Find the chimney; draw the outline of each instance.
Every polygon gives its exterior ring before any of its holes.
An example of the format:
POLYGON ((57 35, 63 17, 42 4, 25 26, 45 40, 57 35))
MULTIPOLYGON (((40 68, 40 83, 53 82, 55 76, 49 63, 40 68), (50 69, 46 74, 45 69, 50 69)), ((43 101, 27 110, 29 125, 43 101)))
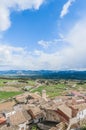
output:
POLYGON ((72 99, 72 104, 75 105, 77 104, 76 99, 74 96, 72 99))
POLYGON ((72 112, 72 117, 76 117, 77 113, 78 113, 78 109, 76 109, 72 106, 68 106, 71 108, 72 112))
POLYGON ((46 94, 46 90, 42 90, 42 98, 47 101, 46 94))

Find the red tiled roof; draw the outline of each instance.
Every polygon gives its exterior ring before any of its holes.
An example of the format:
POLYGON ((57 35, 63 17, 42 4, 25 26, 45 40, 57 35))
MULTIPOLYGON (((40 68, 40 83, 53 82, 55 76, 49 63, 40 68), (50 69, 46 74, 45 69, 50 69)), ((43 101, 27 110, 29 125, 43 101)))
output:
POLYGON ((0 120, 0 124, 2 124, 6 122, 6 118, 5 117, 1 117, 0 120))
POLYGON ((72 91, 71 93, 77 96, 82 96, 82 94, 80 92, 76 91, 72 91))

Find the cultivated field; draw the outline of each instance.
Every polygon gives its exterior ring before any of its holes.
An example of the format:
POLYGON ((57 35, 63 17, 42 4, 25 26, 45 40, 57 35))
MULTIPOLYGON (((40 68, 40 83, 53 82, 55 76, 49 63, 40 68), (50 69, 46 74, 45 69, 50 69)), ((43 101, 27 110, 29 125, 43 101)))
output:
POLYGON ((29 79, 17 79, 19 80, 15 79, 17 80, 13 79, 0 79, 0 100, 9 98, 14 96, 25 92, 25 91, 36 92, 36 91, 40 93, 40 95, 43 89, 46 90, 48 96, 52 98, 57 96, 66 95, 70 93, 70 91, 75 90, 73 91, 77 90, 81 92, 86 92, 86 81, 72 80, 53 80, 39 79, 35 80, 29 79))

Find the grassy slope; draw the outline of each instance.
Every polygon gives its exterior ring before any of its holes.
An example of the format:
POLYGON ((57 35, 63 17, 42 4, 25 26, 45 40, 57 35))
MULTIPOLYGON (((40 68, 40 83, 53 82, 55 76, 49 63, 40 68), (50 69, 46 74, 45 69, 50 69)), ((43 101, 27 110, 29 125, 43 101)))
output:
MULTIPOLYGON (((0 100, 4 99, 8 99, 9 98, 17 95, 23 93, 21 92, 10 92, 0 91, 0 100)), ((6 82, 12 82, 14 80, 4 79, 0 79, 0 87, 6 86, 5 83, 6 82)))
MULTIPOLYGON (((50 85, 44 85, 37 88, 33 90, 32 91, 32 92, 36 92, 37 91, 41 93, 43 89, 45 89, 47 93, 48 96, 49 94, 49 97, 53 97, 58 96, 65 92, 65 91, 67 88, 70 89, 70 85, 68 88, 68 85, 64 83, 63 84, 61 83, 54 85, 56 84, 51 83, 50 85)), ((4 99, 17 95, 21 93, 22 92, 0 92, 0 99, 4 99)), ((0 79, 0 87, 2 87, 6 84, 3 82, 11 82, 14 80, 6 79, 0 79)), ((78 90, 80 89, 78 88, 82 88, 86 90, 86 83, 82 84, 76 84, 78 85, 74 88, 71 89, 78 90)), ((35 80, 27 80, 28 83, 25 85, 27 86, 31 85, 29 86, 35 86, 35 80)), ((69 83, 73 84, 71 86, 77 82, 69 81, 69 83)), ((24 85, 17 85, 17 87, 21 87, 23 86, 24 88, 24 85)), ((16 87, 14 84, 12 85, 10 85, 16 87)))
POLYGON ((62 94, 66 88, 67 87, 63 84, 58 84, 58 85, 44 86, 40 86, 40 87, 33 90, 32 92, 36 92, 37 91, 41 93, 43 89, 46 90, 46 91, 49 96, 49 97, 53 97, 58 96, 62 94))
POLYGON ((7 99, 11 97, 15 96, 22 93, 23 92, 0 92, 0 100, 3 99, 7 99))

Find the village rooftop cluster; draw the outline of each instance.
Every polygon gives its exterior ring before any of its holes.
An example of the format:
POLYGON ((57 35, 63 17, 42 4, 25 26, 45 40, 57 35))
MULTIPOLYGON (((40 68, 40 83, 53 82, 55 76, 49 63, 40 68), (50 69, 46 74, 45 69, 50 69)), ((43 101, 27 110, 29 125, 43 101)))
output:
POLYGON ((82 93, 75 91, 71 91, 69 95, 64 96, 60 96, 53 98, 55 99, 51 99, 46 95, 46 91, 44 90, 43 90, 41 95, 37 92, 33 93, 27 92, 14 97, 13 98, 6 101, 0 103, 0 130, 32 130, 32 129, 33 126, 37 126, 37 129, 42 130, 75 130, 75 129, 80 127, 80 125, 83 121, 86 122, 86 96, 84 92, 82 93))

